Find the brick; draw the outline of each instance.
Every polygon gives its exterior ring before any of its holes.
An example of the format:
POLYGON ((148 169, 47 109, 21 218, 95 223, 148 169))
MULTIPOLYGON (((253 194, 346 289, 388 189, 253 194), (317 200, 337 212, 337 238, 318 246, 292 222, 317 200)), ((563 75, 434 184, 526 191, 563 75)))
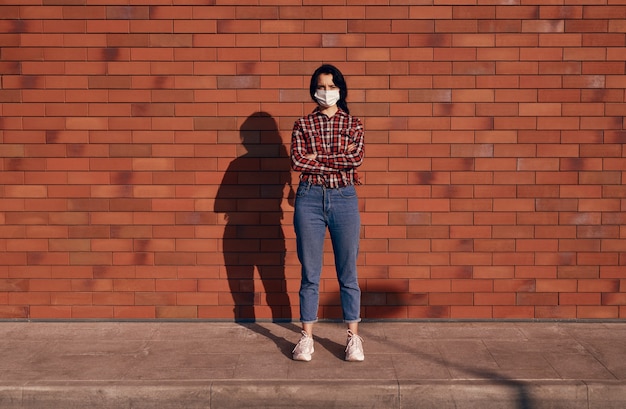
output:
MULTIPOLYGON (((495 98, 494 102, 511 102, 528 101, 533 102, 537 100, 537 92, 533 90, 527 90, 495 89, 495 98)), ((528 121, 525 117, 524 120, 518 120, 518 123, 522 129, 529 127, 525 124, 535 124, 535 121, 528 121)), ((515 117, 511 117, 507 120, 514 120, 515 117)), ((535 126, 532 126, 532 129, 535 129, 535 126)))
POLYGON ((490 306, 450 306, 450 318, 462 319, 472 317, 479 317, 483 319, 489 319, 493 318, 493 308, 490 306))
POLYGON ((30 310, 28 306, 8 306, 2 305, 0 308, 0 316, 4 319, 21 319, 28 318, 30 310))
POLYGON ((546 318, 572 319, 576 317, 576 307, 572 306, 550 306, 546 307, 542 306, 538 306, 534 308, 536 317, 546 318))
POLYGON ((619 280, 586 280, 578 280, 578 287, 577 292, 582 293, 590 292, 605 293, 618 292, 620 285, 619 280))
POLYGON ((618 308, 615 306, 577 306, 577 317, 585 319, 597 319, 601 317, 608 318, 618 318, 618 308))
POLYGON ((553 6, 547 5, 539 8, 539 17, 543 19, 557 18, 564 19, 575 18, 579 19, 583 17, 583 6, 553 6))
POLYGON ((519 293, 515 296, 517 297, 516 303, 519 305, 558 305, 558 294, 554 293, 519 293))
POLYGON ((452 280, 451 285, 451 291, 453 292, 466 293, 464 292, 478 293, 491 292, 493 284, 491 280, 478 280, 475 279, 471 280, 452 280))
POLYGON ((560 266, 558 269, 558 278, 568 278, 591 279, 598 278, 599 274, 597 266, 560 266))
POLYGON ((473 304, 473 294, 469 293, 439 293, 431 292, 429 295, 429 305, 435 306, 439 305, 454 306, 468 306, 473 304))
MULTIPOLYGON (((483 158, 485 157, 476 159, 474 168, 478 171, 498 171, 498 174, 503 175, 505 171, 513 171, 517 170, 518 164, 518 160, 511 158, 483 158)), ((495 155, 495 150, 501 151, 502 149, 499 147, 491 145, 486 152, 483 150, 486 154, 482 156, 501 156, 499 155, 495 155)), ((492 188, 496 190, 498 189, 492 188)))
POLYGON ((34 319, 59 318, 63 318, 67 319, 72 318, 72 306, 45 306, 33 305, 29 307, 29 317, 34 319))
POLYGON ((50 292, 42 292, 13 292, 9 293, 9 303, 12 304, 30 305, 32 309, 32 307, 36 305, 39 306, 43 306, 50 305, 50 292))
POLYGON ((491 226, 504 225, 509 226, 515 223, 515 213, 495 213, 491 212, 475 213, 474 218, 474 223, 477 225, 493 225, 491 226))
POLYGON ((19 279, 0 279, 0 291, 4 292, 17 291, 28 291, 30 282, 29 280, 19 279))
POLYGON ((72 306, 71 310, 72 318, 82 319, 89 318, 98 318, 102 319, 107 318, 113 318, 113 308, 108 306, 72 306))
POLYGON ((601 305, 601 294, 597 293, 578 293, 574 292, 572 293, 561 293, 559 296, 559 300, 561 305, 569 306, 586 305, 601 305))
POLYGON ((198 310, 196 306, 156 306, 156 318, 198 318, 198 310))
POLYGON ((450 308, 445 306, 408 306, 407 315, 408 313, 408 318, 450 318, 450 308))
POLYGON ((515 293, 478 293, 474 294, 474 305, 504 305, 509 306, 515 304, 515 293))
POLYGON ((128 319, 147 319, 156 318, 155 308, 150 306, 140 306, 136 307, 130 306, 113 306, 114 318, 119 319, 125 318, 128 319))
POLYGON ((536 285, 536 292, 556 292, 563 293, 572 292, 576 292, 578 284, 576 280, 568 279, 570 280, 547 280, 543 279, 541 280, 537 280, 536 285))
POLYGON ((626 293, 603 293, 602 296, 602 305, 622 305, 626 304, 626 293))
POLYGON ((494 306, 493 311, 493 318, 500 319, 527 319, 534 316, 536 308, 525 306, 494 306))

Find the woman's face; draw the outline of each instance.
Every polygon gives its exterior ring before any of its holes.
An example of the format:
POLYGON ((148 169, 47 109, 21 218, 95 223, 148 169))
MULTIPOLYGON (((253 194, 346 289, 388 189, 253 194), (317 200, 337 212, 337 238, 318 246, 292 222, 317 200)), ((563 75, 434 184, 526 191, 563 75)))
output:
POLYGON ((317 89, 319 90, 323 90, 327 91, 332 90, 338 90, 339 88, 334 84, 333 79, 333 75, 331 74, 319 74, 317 80, 317 89))

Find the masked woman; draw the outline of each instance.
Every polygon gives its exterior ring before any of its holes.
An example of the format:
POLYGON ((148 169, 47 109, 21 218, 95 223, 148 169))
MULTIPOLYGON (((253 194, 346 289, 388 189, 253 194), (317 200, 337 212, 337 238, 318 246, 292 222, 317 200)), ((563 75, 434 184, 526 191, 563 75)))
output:
POLYGON ((323 250, 326 231, 330 233, 340 294, 343 319, 347 326, 346 361, 364 361, 362 338, 358 334, 358 324, 360 320, 360 302, 361 294, 357 277, 357 261, 360 231, 360 217, 355 186, 361 183, 356 168, 361 165, 364 155, 363 126, 359 119, 350 115, 346 101, 347 85, 341 72, 333 65, 322 65, 313 73, 310 83, 310 96, 318 104, 314 111, 296 121, 293 128, 291 144, 291 163, 294 170, 301 172, 299 185, 296 193, 294 219, 298 256, 301 264, 300 309, 300 320, 302 324, 302 336, 293 351, 293 360, 310 361, 314 351, 313 324, 318 321, 319 287, 323 263, 323 250))

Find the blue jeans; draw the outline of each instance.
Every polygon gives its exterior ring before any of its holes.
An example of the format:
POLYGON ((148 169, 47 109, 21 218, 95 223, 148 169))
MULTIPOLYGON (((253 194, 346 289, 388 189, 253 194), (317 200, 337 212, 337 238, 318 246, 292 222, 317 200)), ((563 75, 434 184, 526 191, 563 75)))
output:
POLYGON ((300 302, 300 319, 302 323, 314 323, 318 320, 319 286, 323 263, 323 251, 326 229, 329 229, 335 260, 335 266, 340 288, 341 303, 344 323, 360 322, 360 299, 361 293, 358 282, 356 265, 359 246, 360 220, 356 190, 354 186, 333 189, 318 185, 302 182, 298 187, 295 200, 294 225, 296 236, 298 257, 302 267, 301 285, 299 294, 300 302))

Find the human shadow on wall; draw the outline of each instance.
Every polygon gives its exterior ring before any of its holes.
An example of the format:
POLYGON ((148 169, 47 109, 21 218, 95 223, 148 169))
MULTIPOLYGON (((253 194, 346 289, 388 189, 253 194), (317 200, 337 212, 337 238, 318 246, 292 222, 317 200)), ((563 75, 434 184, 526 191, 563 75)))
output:
POLYGON ((291 319, 291 308, 286 288, 285 271, 285 237, 282 227, 283 211, 281 206, 285 195, 292 206, 295 195, 291 186, 290 161, 286 148, 282 141, 275 118, 265 112, 255 112, 244 121, 239 130, 241 142, 246 152, 232 161, 227 168, 216 196, 214 212, 223 213, 226 221, 223 237, 223 253, 229 287, 234 301, 234 317, 237 322, 251 322, 256 320, 255 307, 261 305, 262 297, 260 292, 255 291, 254 269, 257 269, 265 294, 265 298, 273 321, 287 321, 291 319))

